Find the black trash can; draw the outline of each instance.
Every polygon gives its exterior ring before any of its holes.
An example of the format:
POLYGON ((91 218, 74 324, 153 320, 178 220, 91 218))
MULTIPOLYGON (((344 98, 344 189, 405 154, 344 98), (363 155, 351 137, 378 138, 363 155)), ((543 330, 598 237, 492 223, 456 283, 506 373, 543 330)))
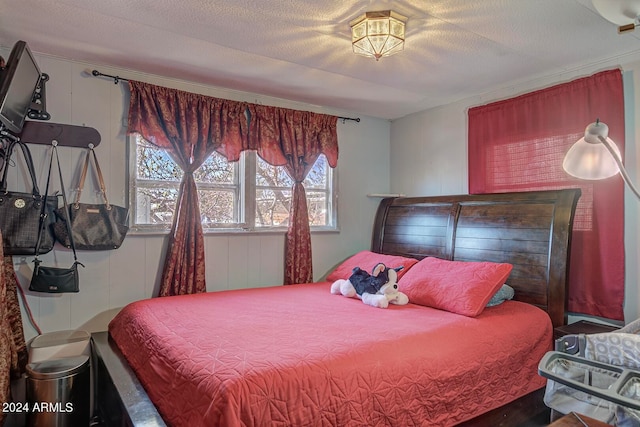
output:
POLYGON ((90 418, 90 370, 89 357, 85 355, 80 356, 51 359, 28 364, 26 370, 26 397, 28 405, 27 427, 80 427, 89 426, 90 418))

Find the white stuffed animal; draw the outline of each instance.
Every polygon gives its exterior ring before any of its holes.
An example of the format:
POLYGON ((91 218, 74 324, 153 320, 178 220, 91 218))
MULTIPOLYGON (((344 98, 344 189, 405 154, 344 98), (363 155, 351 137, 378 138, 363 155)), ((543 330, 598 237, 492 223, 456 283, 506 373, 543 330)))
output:
POLYGON ((352 275, 348 280, 340 279, 334 282, 331 287, 331 294, 341 294, 347 297, 360 297, 364 303, 371 306, 381 308, 387 308, 390 303, 398 305, 406 305, 409 301, 407 295, 398 291, 397 280, 397 273, 404 267, 392 268, 387 268, 384 264, 380 263, 374 267, 371 275, 358 267, 354 268, 352 275))

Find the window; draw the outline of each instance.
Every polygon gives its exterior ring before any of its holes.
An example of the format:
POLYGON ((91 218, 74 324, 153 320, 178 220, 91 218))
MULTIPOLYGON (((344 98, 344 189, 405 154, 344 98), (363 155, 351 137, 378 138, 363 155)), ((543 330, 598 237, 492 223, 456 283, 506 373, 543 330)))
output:
MULTIPOLYGON (((243 229, 248 231, 280 229, 287 226, 289 207, 291 203, 293 181, 282 167, 271 166, 253 152, 244 152, 240 162, 229 162, 217 153, 213 153, 194 174, 199 196, 200 212, 204 231, 243 229)), ((163 231, 170 229, 172 222, 183 172, 165 150, 157 148, 138 135, 130 137, 131 174, 129 186, 134 230, 163 231)), ((312 229, 336 229, 336 209, 334 185, 334 169, 330 168, 324 156, 320 156, 304 181, 308 205, 309 219, 312 229)))
MULTIPOLYGON (((253 156, 256 160, 255 186, 256 190, 255 205, 255 227, 287 226, 289 207, 291 203, 293 181, 286 172, 284 168, 272 166, 254 154, 253 156)), ((332 224, 332 209, 331 186, 332 170, 328 165, 325 156, 320 156, 306 178, 303 184, 305 188, 307 198, 309 221, 311 226, 326 226, 332 224)))

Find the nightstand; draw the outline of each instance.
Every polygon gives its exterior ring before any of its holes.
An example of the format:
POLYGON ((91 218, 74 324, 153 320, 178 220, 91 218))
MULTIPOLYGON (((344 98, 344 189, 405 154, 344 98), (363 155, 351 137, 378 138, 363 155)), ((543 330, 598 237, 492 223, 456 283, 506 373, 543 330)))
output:
POLYGON ((615 331, 618 327, 597 323, 585 320, 581 320, 574 323, 557 327, 554 330, 554 341, 566 335, 577 334, 591 334, 609 332, 615 331))
POLYGON ((611 425, 605 423, 588 417, 583 415, 574 413, 573 412, 555 421, 548 426, 551 427, 607 427, 611 425))

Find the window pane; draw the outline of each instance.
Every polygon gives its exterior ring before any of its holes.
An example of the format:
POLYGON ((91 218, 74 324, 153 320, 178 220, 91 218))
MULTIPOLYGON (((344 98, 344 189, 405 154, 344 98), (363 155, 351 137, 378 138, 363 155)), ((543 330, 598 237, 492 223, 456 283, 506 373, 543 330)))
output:
POLYGON ((327 177, 329 172, 328 165, 325 155, 320 155, 316 161, 312 169, 308 174, 304 181, 305 189, 316 188, 325 189, 327 186, 327 177))
POLYGON ((288 223, 289 209, 291 202, 291 190, 275 190, 267 189, 263 190, 259 189, 256 192, 256 227, 287 226, 288 223))
POLYGON ((147 143, 142 139, 138 138, 139 142, 137 146, 136 165, 138 179, 157 180, 164 180, 178 182, 182 179, 183 172, 170 157, 165 150, 157 148, 147 143))
MULTIPOLYGON (((136 196, 137 203, 136 216, 136 224, 162 224, 169 225, 172 223, 173 215, 177 201, 178 188, 138 188, 136 196)), ((235 196, 233 191, 205 190, 199 190, 200 210, 203 226, 221 223, 231 223, 235 222, 234 208, 235 196)))
MULTIPOLYGON (((260 186, 277 187, 293 187, 293 181, 289 176, 283 166, 272 166, 257 156, 256 181, 256 185, 260 186)), ((328 166, 325 155, 320 155, 316 161, 312 169, 308 174, 304 181, 305 188, 320 188, 325 189, 327 186, 328 166)))
POLYGON ((177 188, 142 188, 138 187, 136 190, 136 224, 171 224, 174 210, 176 205, 178 190, 177 188))
MULTIPOLYGON (((137 154, 136 158, 137 174, 137 179, 158 180, 163 180, 175 182, 180 182, 184 173, 165 150, 158 148, 147 142, 143 138, 137 137, 137 154)), ((199 169, 194 172, 194 178, 196 182, 214 183, 233 184, 235 179, 235 169, 234 164, 227 161, 225 157, 215 152, 207 158, 207 159, 199 169)))
POLYGON ((194 173, 194 178, 196 182, 212 183, 231 184, 235 183, 235 168, 234 164, 227 161, 225 157, 215 152, 214 152, 194 173))
MULTIPOLYGON (((291 204, 291 190, 256 190, 256 227, 267 227, 288 226, 289 208, 291 204)), ((320 192, 306 191, 309 220, 310 226, 328 226, 327 195, 325 192, 320 192)))
POLYGON ((327 195, 325 192, 320 192, 306 191, 307 199, 309 222, 310 226, 324 226, 328 225, 327 195))
POLYGON ((256 186, 279 187, 293 187, 293 181, 282 166, 272 166, 258 156, 256 156, 256 186))
POLYGON ((235 195, 233 191, 215 190, 199 190, 199 198, 200 212, 203 226, 218 224, 227 224, 237 222, 234 213, 235 195))

